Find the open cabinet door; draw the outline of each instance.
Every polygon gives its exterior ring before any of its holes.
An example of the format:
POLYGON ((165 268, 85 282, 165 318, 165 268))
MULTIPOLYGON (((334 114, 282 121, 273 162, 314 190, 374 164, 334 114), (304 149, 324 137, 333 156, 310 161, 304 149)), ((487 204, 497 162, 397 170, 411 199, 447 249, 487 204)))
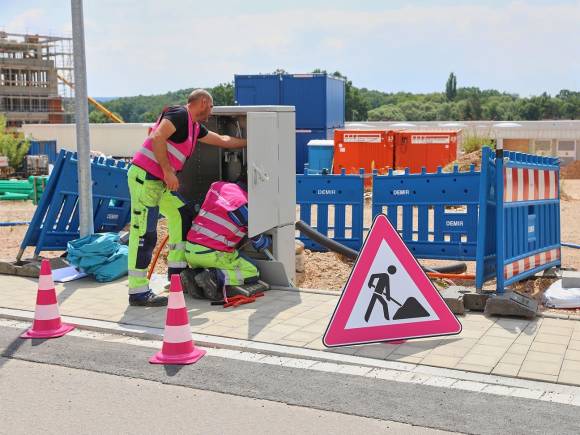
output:
POLYGON ((252 237, 277 226, 278 222, 278 156, 277 113, 261 112, 247 112, 248 163, 247 167, 248 177, 249 211, 249 219, 248 236, 252 237))

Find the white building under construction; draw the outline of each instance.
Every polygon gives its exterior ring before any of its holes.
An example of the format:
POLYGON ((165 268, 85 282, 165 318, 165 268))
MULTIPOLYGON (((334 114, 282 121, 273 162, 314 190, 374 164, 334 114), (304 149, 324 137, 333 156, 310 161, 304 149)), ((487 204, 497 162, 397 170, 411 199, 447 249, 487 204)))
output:
POLYGON ((25 124, 59 124, 71 122, 74 109, 71 103, 72 90, 62 83, 60 78, 73 83, 72 39, 67 37, 25 34, 0 32, 0 112, 6 116, 8 128, 18 128, 25 124))

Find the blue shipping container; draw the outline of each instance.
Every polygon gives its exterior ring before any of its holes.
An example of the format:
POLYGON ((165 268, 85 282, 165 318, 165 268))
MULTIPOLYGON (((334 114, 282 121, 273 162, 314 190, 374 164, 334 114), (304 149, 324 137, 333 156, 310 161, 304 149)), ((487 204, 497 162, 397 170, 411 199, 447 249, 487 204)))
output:
POLYGON ((304 164, 308 162, 308 142, 314 139, 333 139, 334 135, 334 129, 296 129, 296 174, 304 174, 304 164))
POLYGON ((56 140, 43 141, 39 141, 32 140, 30 143, 30 147, 27 155, 47 155, 50 164, 54 164, 57 158, 57 144, 56 140))
POLYGON ((235 75, 235 98, 238 105, 281 105, 280 88, 280 84, 281 76, 277 75, 261 75, 241 76, 235 75))
POLYGON ((296 106, 296 125, 302 128, 335 128, 344 126, 344 107, 345 103, 344 86, 344 81, 322 74, 306 74, 302 75, 286 75, 282 77, 281 104, 296 106))
POLYGON ((323 129, 343 127, 345 119, 345 82, 340 79, 323 74, 285 74, 281 75, 235 75, 235 96, 237 105, 291 105, 296 107, 296 126, 303 129, 323 129))

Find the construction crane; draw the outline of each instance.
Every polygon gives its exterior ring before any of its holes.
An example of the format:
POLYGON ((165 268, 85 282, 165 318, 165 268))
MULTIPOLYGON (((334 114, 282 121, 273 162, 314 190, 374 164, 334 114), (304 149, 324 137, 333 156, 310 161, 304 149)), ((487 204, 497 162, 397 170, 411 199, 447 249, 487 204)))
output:
MULTIPOLYGON (((101 112, 106 116, 112 121, 118 123, 124 123, 124 121, 118 116, 109 110, 93 98, 88 95, 88 101, 92 104, 101 112)), ((74 89, 74 85, 61 76, 57 74, 58 79, 59 79, 65 84, 73 89, 74 89)))

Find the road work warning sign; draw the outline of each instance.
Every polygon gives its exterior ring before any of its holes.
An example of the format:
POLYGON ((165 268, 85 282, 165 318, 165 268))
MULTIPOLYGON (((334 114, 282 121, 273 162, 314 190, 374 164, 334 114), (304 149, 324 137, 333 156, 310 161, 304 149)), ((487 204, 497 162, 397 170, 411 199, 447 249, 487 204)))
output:
POLYGON ((331 347, 444 335, 457 334, 461 332, 461 325, 437 291, 385 215, 377 215, 361 250, 322 341, 326 347, 331 347))

